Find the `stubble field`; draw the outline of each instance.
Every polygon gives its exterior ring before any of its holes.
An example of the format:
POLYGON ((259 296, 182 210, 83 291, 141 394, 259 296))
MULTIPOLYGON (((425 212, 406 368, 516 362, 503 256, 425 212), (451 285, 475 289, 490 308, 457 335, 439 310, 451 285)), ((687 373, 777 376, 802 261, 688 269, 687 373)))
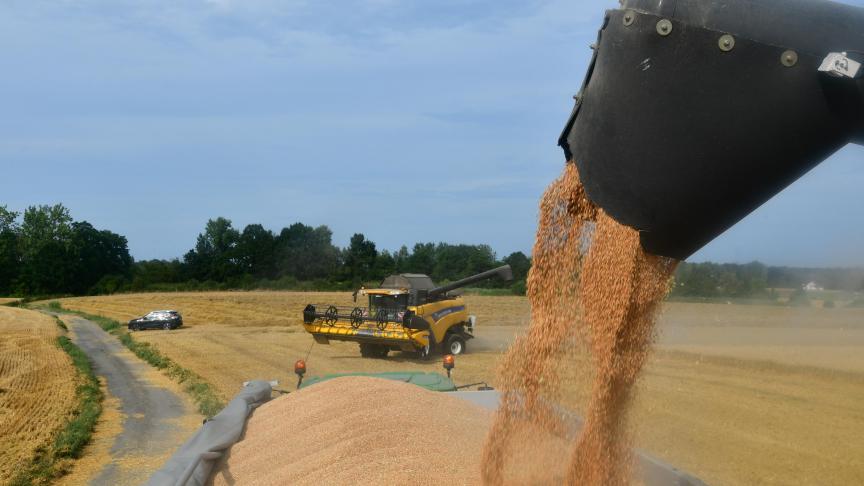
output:
POLYGON ((7 484, 31 459, 37 450, 49 444, 54 434, 65 422, 75 403, 75 392, 78 376, 68 356, 54 342, 60 331, 52 318, 34 311, 0 306, 0 484, 7 484))
MULTIPOLYGON (((637 446, 713 484, 861 484, 864 480, 864 408, 864 309, 794 308, 775 306, 668 303, 660 323, 656 350, 641 381, 631 417, 637 446)), ((196 372, 215 385, 224 399, 234 395, 243 381, 254 379, 279 379, 283 388, 294 389, 293 361, 308 357, 309 374, 351 371, 439 370, 439 361, 421 362, 399 352, 387 360, 362 359, 354 344, 315 345, 301 327, 301 312, 306 303, 351 304, 350 293, 248 292, 138 294, 64 299, 63 306, 124 321, 154 309, 175 308, 184 315, 185 329, 136 333, 135 338, 151 343, 180 364, 196 372)), ((469 342, 469 354, 457 358, 456 382, 495 381, 495 366, 515 335, 523 331, 529 320, 529 307, 526 298, 466 296, 470 311, 478 316, 478 338, 469 342)), ((561 369, 570 384, 562 402, 579 411, 584 406, 589 364, 586 357, 576 355, 561 369)))

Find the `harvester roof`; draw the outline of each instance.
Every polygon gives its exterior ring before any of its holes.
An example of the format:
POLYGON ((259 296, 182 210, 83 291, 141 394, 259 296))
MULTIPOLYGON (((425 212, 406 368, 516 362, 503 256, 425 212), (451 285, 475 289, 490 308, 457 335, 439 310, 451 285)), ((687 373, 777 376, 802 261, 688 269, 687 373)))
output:
POLYGON ((381 283, 380 288, 385 289, 396 289, 419 290, 430 290, 436 287, 434 283, 430 277, 424 274, 413 274, 408 273, 404 274, 392 275, 385 278, 381 283))

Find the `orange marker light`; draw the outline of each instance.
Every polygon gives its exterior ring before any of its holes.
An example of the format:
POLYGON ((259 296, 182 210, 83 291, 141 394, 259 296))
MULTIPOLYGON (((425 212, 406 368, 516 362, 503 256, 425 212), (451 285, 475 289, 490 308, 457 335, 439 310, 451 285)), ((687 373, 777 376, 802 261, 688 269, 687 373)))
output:
POLYGON ((305 361, 301 359, 302 360, 297 360, 294 365, 294 372, 301 377, 305 374, 306 370, 306 365, 305 361))
POLYGON ((455 359, 453 355, 452 354, 448 354, 443 357, 443 367, 449 371, 455 368, 455 359))

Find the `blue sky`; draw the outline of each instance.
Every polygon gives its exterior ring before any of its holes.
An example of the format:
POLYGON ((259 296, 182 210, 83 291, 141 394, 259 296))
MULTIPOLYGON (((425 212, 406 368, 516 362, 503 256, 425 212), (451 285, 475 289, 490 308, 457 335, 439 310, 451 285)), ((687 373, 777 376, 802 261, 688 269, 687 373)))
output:
MULTIPOLYGON (((355 0, 335 1, 289 0, 151 1, 95 0, 46 2, 6 0, 0 6, 0 203, 19 210, 31 204, 65 203, 75 217, 126 235, 136 259, 176 257, 189 249, 208 218, 225 215, 238 227, 257 222, 276 230, 297 221, 331 226, 336 244, 345 245, 353 232, 362 232, 387 250, 419 241, 489 243, 501 255, 531 249, 539 195, 562 168, 563 156, 556 142, 586 68, 604 9, 616 6, 617 1, 527 0, 435 1, 355 0)), ((864 150, 849 146, 697 254, 692 259, 800 265, 864 265, 864 150)))

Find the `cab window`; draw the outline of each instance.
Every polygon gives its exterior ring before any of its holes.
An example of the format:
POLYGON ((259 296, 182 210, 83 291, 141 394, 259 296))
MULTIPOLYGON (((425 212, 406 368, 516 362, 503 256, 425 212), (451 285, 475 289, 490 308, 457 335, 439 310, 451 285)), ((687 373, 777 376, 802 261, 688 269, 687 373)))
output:
POLYGON ((404 310, 407 306, 408 300, 408 294, 402 294, 398 295, 369 295, 370 303, 369 301, 370 310, 375 311, 381 308, 400 310, 404 310))

